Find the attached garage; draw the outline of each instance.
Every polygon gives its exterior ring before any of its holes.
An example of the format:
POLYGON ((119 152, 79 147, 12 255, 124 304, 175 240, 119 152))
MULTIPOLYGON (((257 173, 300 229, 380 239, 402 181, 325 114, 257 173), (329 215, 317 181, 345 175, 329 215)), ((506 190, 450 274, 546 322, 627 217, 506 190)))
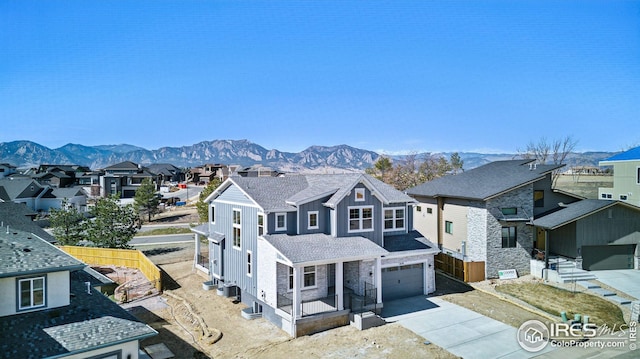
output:
POLYGON ((634 268, 634 255, 635 245, 596 245, 592 246, 582 246, 583 269, 592 270, 632 269, 634 268))
POLYGON ((424 263, 419 263, 417 264, 407 265, 382 268, 382 300, 385 301, 415 296, 424 294, 424 263))

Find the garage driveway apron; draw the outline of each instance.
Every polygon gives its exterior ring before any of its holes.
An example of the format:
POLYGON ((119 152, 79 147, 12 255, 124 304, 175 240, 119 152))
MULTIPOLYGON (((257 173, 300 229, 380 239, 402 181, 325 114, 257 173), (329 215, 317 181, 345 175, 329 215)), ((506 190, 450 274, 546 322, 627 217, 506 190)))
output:
POLYGON ((555 350, 548 345, 542 352, 532 353, 522 350, 517 341, 517 329, 508 325, 436 297, 417 296, 393 301, 385 302, 381 316, 388 322, 397 322, 403 326, 455 355, 465 358, 528 358, 537 356, 555 350))

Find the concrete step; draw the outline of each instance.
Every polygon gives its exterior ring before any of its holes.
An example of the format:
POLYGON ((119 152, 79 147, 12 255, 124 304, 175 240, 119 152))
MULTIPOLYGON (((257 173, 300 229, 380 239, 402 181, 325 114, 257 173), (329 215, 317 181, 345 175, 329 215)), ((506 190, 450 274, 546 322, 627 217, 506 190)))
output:
POLYGON ((577 284, 587 289, 602 288, 598 285, 587 281, 579 280, 581 281, 577 281, 577 284))
POLYGON ((615 293, 602 288, 591 288, 590 291, 597 294, 602 296, 607 297, 615 296, 617 294, 615 293))
POLYGON ((627 305, 631 304, 631 300, 617 296, 618 295, 615 295, 611 296, 605 297, 610 300, 611 300, 620 304, 627 305))
POLYGON ((563 283, 571 282, 586 281, 598 279, 595 275, 587 273, 583 273, 565 274, 560 273, 559 276, 559 280, 563 283))

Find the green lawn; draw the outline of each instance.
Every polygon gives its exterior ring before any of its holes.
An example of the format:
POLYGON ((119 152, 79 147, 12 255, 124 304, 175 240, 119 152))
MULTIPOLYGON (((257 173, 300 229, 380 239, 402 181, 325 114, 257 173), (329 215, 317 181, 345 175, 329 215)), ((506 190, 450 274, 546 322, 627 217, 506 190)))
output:
POLYGON ((569 319, 574 319, 574 314, 587 315, 590 317, 590 322, 600 325, 606 324, 610 327, 618 327, 625 324, 622 312, 618 306, 608 300, 592 295, 584 293, 576 293, 544 284, 540 283, 521 283, 517 284, 503 284, 496 287, 496 291, 510 295, 548 313, 559 317, 562 311, 566 312, 569 319))

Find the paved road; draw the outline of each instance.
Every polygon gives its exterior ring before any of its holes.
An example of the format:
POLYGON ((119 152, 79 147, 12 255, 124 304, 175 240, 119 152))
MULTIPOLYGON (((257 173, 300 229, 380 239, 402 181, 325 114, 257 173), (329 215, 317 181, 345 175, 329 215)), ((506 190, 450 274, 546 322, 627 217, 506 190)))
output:
POLYGON ((194 234, 176 234, 174 235, 146 236, 138 236, 133 238, 129 243, 131 245, 136 246, 165 244, 180 243, 186 243, 194 241, 194 234))

